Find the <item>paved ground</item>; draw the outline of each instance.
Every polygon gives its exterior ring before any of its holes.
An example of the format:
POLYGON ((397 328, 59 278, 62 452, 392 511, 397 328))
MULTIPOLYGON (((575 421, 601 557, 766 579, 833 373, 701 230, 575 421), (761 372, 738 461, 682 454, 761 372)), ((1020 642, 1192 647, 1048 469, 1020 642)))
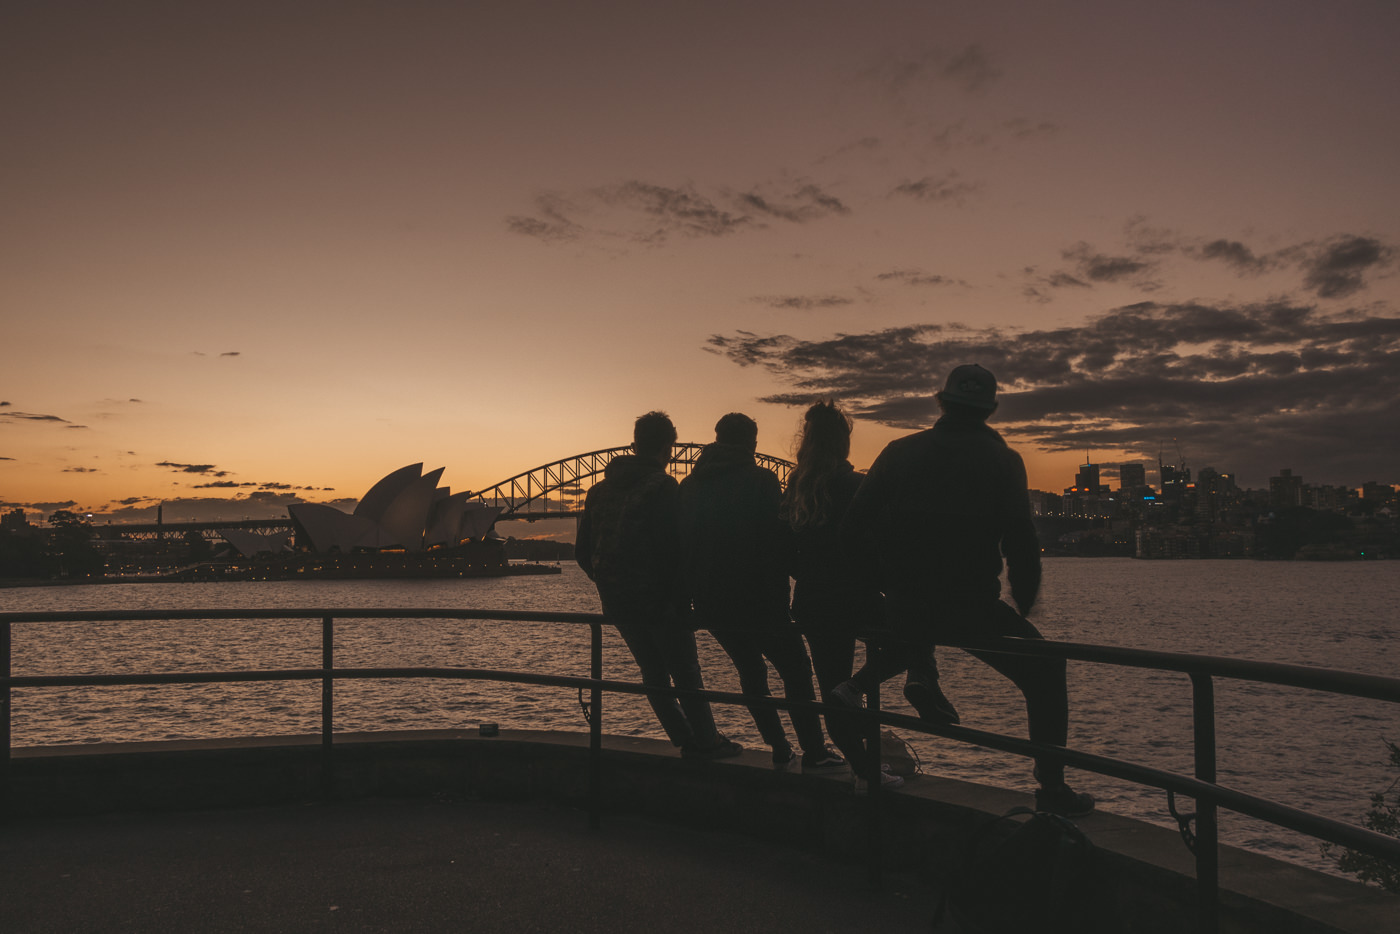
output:
POLYGON ((935 895, 926 883, 890 877, 881 893, 872 893, 861 869, 828 861, 804 852, 742 838, 651 824, 634 818, 605 816, 603 830, 590 832, 582 812, 524 804, 435 800, 367 800, 329 805, 23 821, 0 828, 0 929, 10 934, 38 932, 353 931, 609 932, 927 932, 935 895))

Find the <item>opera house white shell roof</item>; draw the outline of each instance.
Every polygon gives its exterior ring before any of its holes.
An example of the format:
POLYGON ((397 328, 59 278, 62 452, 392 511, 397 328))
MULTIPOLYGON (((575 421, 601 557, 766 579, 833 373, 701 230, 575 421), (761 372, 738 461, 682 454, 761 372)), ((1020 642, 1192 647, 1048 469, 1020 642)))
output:
POLYGON ((417 552, 433 546, 452 546, 484 538, 503 509, 470 500, 467 492, 452 494, 450 489, 436 486, 443 468, 423 474, 421 462, 396 470, 373 485, 350 514, 322 504, 300 503, 288 506, 289 516, 315 552, 348 551, 355 549, 400 549, 417 552))

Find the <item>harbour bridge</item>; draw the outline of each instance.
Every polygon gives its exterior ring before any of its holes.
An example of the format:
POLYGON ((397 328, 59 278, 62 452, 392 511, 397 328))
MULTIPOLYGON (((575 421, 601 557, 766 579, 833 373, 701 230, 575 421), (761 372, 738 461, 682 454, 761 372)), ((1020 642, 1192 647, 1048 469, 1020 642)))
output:
MULTIPOLYGON (((631 446, 623 445, 576 455, 539 466, 472 493, 470 498, 504 510, 496 521, 515 520, 532 521, 575 517, 580 514, 587 491, 601 477, 607 465, 614 457, 632 452, 631 446)), ((290 516, 274 519, 256 519, 168 522, 97 526, 93 529, 99 538, 121 538, 134 541, 168 539, 193 532, 208 539, 218 539, 220 529, 240 529, 269 534, 294 532, 290 516)), ((679 480, 688 474, 705 445, 698 443, 676 443, 667 470, 679 480)), ((784 486, 793 465, 789 460, 758 452, 755 457, 757 464, 773 471, 784 486)))

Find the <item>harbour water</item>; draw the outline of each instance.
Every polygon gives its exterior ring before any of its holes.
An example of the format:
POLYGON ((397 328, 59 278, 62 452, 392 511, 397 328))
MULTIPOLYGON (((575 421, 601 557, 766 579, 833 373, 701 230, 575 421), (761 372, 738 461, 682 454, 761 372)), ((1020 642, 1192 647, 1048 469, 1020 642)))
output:
MULTIPOLYGON (((1041 602, 1032 618, 1050 639, 1303 664, 1394 677, 1400 672, 1400 562, 1337 563, 1048 559, 1041 602)), ((1340 820, 1359 822, 1370 794, 1390 784, 1385 740, 1400 741, 1400 705, 1222 680, 1217 686, 1219 782, 1340 820)), ((255 684, 17 690, 12 721, 16 746, 313 733, 320 727, 318 683, 255 684)), ((596 592, 575 565, 565 563, 560 575, 471 580, 141 584, 0 589, 0 611, 210 608, 356 607, 598 611, 596 592)), ((294 668, 319 666, 319 619, 19 625, 15 629, 13 668, 16 675, 294 668)), ((458 666, 588 675, 588 628, 567 625, 418 619, 337 621, 337 666, 458 666)), ((1191 770, 1191 689, 1186 675, 1070 663, 1071 744, 1077 748, 1189 774, 1191 770)), ((486 719, 507 728, 585 730, 575 691, 474 682, 421 680, 340 683, 336 689, 336 727, 343 731, 473 727, 486 719)), ((984 665, 954 649, 940 654, 944 685, 969 727, 1024 736, 1024 712, 1018 692, 984 665)), ((1029 791, 1029 765, 1018 757, 910 735, 926 772, 1029 791)), ((1332 872, 1314 840, 1222 811, 1222 841, 1332 872)), ((1085 773, 1071 773, 1072 784, 1094 793, 1105 809, 1173 827, 1164 793, 1085 773)), ((644 700, 620 697, 607 700, 605 728, 608 733, 663 737, 644 700)), ((700 640, 708 687, 738 691, 731 665, 704 632, 700 640)), ((605 629, 605 677, 634 681, 635 668, 621 641, 605 629)), ((762 745, 745 710, 718 707, 721 729, 750 748, 762 745)), ((893 682, 886 705, 909 713, 893 682)))

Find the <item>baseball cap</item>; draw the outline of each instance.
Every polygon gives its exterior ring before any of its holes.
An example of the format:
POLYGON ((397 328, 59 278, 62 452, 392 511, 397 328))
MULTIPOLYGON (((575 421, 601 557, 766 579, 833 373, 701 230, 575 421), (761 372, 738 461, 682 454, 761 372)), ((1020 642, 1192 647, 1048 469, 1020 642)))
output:
POLYGON ((936 395, 940 400, 958 403, 972 407, 987 410, 996 409, 996 399, 997 385, 994 375, 980 365, 968 364, 956 367, 949 375, 944 390, 936 395))

